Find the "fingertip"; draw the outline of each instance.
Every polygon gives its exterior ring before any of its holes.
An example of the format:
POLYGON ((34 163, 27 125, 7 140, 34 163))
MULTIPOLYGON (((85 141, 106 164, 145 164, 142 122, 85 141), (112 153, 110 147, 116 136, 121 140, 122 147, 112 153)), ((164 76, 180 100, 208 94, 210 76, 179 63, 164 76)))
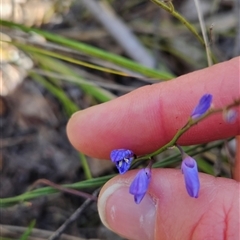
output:
POLYGON ((66 127, 66 131, 68 138, 70 142, 74 147, 75 148, 79 150, 79 147, 78 134, 76 134, 78 131, 78 125, 79 119, 81 122, 81 111, 78 111, 74 113, 69 120, 66 127))
MULTIPOLYGON (((108 159, 111 151, 119 148, 132 150, 135 154, 141 154, 145 151, 146 145, 142 145, 142 142, 151 142, 153 136, 160 124, 161 126, 161 121, 158 101, 150 101, 154 89, 156 91, 155 86, 151 85, 140 88, 132 92, 119 98, 106 103, 102 104, 77 112, 69 121, 67 127, 67 133, 70 141, 75 148, 90 156, 97 157, 101 159, 108 159), (144 96, 146 101, 139 101, 144 96), (156 114, 159 115, 156 120, 156 114)), ((151 144, 152 150, 159 146, 157 142, 151 144)), ((159 141, 162 138, 159 136, 159 141)))
POLYGON ((72 115, 67 124, 66 130, 68 138, 70 142, 74 147, 76 149, 90 156, 97 157, 101 159, 105 158, 109 159, 110 150, 108 155, 102 153, 102 149, 106 149, 108 147, 108 143, 107 136, 103 138, 97 138, 97 133, 98 125, 100 128, 102 123, 98 124, 98 120, 99 112, 101 113, 100 104, 95 106, 91 107, 77 112, 72 115))

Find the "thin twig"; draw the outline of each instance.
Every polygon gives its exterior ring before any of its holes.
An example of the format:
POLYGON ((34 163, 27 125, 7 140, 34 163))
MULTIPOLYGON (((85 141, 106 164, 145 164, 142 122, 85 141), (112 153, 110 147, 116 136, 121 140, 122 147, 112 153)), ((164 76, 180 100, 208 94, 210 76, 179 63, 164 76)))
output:
POLYGON ((212 66, 213 63, 212 62, 210 47, 206 32, 206 30, 203 17, 202 15, 202 11, 201 11, 199 2, 198 0, 194 0, 196 7, 198 15, 198 17, 202 33, 205 44, 206 54, 207 56, 208 66, 212 66))
POLYGON ((36 186, 40 184, 44 184, 52 187, 62 192, 64 192, 78 196, 92 200, 97 201, 97 198, 94 196, 90 194, 73 189, 66 188, 61 186, 46 179, 40 179, 36 181, 31 185, 30 190, 31 190, 36 187, 36 186))
MULTIPOLYGON (((65 231, 68 226, 77 219, 79 218, 79 217, 87 206, 92 202, 92 199, 89 198, 66 220, 48 239, 49 240, 55 240, 59 238, 61 234, 65 231)), ((100 190, 101 189, 98 189, 94 191, 92 195, 95 199, 97 196, 100 190)))

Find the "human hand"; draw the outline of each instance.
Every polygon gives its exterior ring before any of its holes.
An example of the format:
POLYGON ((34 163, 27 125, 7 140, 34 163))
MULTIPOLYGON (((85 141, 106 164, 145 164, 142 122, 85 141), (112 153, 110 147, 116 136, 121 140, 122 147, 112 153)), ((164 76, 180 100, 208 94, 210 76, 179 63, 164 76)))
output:
MULTIPOLYGON (((209 93, 213 95, 213 102, 215 107, 221 107, 230 103, 239 96, 240 57, 221 63, 209 68, 188 74, 171 81, 144 87, 111 101, 76 113, 70 120, 67 127, 67 131, 70 141, 77 149, 86 154, 95 157, 108 159, 110 153, 113 149, 124 148, 130 149, 138 155, 142 155, 153 151, 167 143, 184 124, 202 95, 209 93)), ((130 171, 123 175, 119 175, 109 181, 102 189, 99 197, 98 208, 100 216, 104 224, 115 232, 129 239, 162 239, 212 239, 226 239, 237 240, 240 236, 239 204, 240 196, 240 184, 234 180, 219 178, 200 173, 201 190, 197 199, 189 197, 186 192, 181 171, 176 169, 153 169, 151 182, 147 194, 138 206, 133 200, 133 196, 129 194, 129 186, 136 174, 136 170, 130 171)), ((221 114, 214 114, 189 130, 178 140, 178 144, 183 145, 197 144, 238 135, 240 131, 239 120, 232 124, 225 123, 221 114)), ((239 167, 235 171, 235 178, 239 180, 239 167)), ((240 156, 238 156, 236 166, 240 166, 240 156)), ((237 107, 238 117, 240 112, 237 107)))

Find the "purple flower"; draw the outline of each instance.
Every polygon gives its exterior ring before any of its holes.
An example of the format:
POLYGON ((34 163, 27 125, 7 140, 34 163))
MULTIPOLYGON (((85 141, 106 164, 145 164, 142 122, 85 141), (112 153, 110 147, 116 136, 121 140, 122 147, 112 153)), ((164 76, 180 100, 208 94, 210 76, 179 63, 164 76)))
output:
POLYGON ((110 155, 111 161, 115 163, 117 168, 118 169, 120 174, 124 174, 130 167, 132 161, 135 157, 135 155, 131 150, 123 149, 115 149, 117 150, 113 150, 110 155))
POLYGON ((192 119, 195 119, 200 117, 205 113, 206 113, 209 108, 210 108, 212 101, 212 95, 210 94, 206 94, 202 96, 198 104, 193 111, 191 115, 192 119))
POLYGON ((134 195, 134 201, 138 204, 141 202, 146 193, 150 182, 151 176, 151 169, 149 168, 143 168, 145 169, 141 169, 137 174, 130 186, 129 193, 133 195, 134 195))
POLYGON ((198 197, 199 190, 200 188, 200 184, 199 180, 197 164, 195 160, 189 156, 185 154, 184 155, 181 167, 182 171, 184 175, 185 183, 186 188, 188 193, 191 197, 196 198, 198 197))

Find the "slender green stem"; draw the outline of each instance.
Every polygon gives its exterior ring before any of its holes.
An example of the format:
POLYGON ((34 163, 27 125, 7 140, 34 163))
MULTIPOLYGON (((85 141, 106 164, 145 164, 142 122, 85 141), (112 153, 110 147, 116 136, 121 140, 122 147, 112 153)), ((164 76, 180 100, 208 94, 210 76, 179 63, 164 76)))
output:
MULTIPOLYGON (((26 192, 20 195, 7 198, 0 198, 0 207, 7 207, 15 204, 20 202, 27 201, 43 196, 54 194, 59 192, 59 190, 55 189, 52 187, 43 187, 27 192, 26 192)), ((116 175, 107 175, 109 176, 97 177, 99 178, 94 178, 87 180, 70 184, 66 184, 60 186, 67 188, 79 189, 95 187, 100 187, 110 179, 114 177, 116 175)))
POLYGON ((184 128, 179 130, 178 131, 176 134, 172 139, 172 140, 159 149, 154 152, 150 154, 148 154, 142 157, 137 158, 135 161, 141 160, 144 159, 148 159, 161 153, 171 147, 175 145, 175 144, 178 139, 185 131, 184 131, 185 129, 184 128))
MULTIPOLYGON (((194 26, 183 17, 182 15, 175 11, 174 7, 171 1, 171 0, 168 1, 170 2, 165 3, 160 0, 151 0, 151 1, 159 6, 168 12, 174 17, 176 18, 188 28, 197 39, 205 48, 210 47, 206 45, 204 40, 198 33, 194 26)), ((209 49, 206 49, 210 51, 208 53, 211 57, 214 63, 218 62, 217 61, 216 57, 212 54, 209 49)))
POLYGON ((48 40, 61 45, 66 46, 70 48, 89 55, 115 64, 126 68, 132 71, 142 74, 147 77, 150 77, 159 79, 166 80, 170 79, 174 77, 174 75, 168 72, 159 71, 154 69, 149 68, 125 58, 118 55, 113 54, 92 46, 79 42, 57 35, 35 28, 29 27, 0 19, 0 25, 6 26, 12 28, 17 28, 23 31, 28 32, 34 32, 44 37, 48 40))
POLYGON ((80 152, 79 154, 81 161, 84 172, 86 179, 92 179, 92 175, 87 161, 86 156, 82 153, 80 152))
POLYGON ((124 76, 128 76, 128 74, 116 70, 103 67, 99 66, 89 63, 74 59, 55 52, 50 51, 40 48, 24 44, 22 44, 18 42, 8 42, 20 48, 25 51, 30 52, 38 53, 39 54, 52 57, 66 61, 72 63, 90 68, 101 71, 111 73, 118 75, 124 76))
POLYGON ((205 44, 203 39, 198 33, 192 24, 187 21, 182 15, 175 11, 175 10, 172 3, 170 2, 167 4, 163 2, 160 0, 150 0, 168 12, 173 16, 176 18, 188 28, 195 36, 202 45, 205 46, 205 44))
POLYGON ((134 162, 142 160, 146 160, 151 158, 161 153, 171 147, 175 145, 178 139, 188 130, 193 126, 195 125, 207 117, 213 114, 214 114, 225 111, 227 109, 240 105, 240 99, 237 99, 232 103, 222 108, 212 109, 209 110, 199 118, 194 120, 195 119, 189 118, 189 119, 187 123, 185 124, 183 128, 179 129, 171 141, 170 141, 162 147, 155 151, 155 152, 145 155, 134 160, 134 162))
POLYGON ((175 146, 177 147, 180 152, 182 156, 184 156, 184 152, 181 146, 177 144, 175 146))
POLYGON ((33 229, 36 224, 36 220, 32 220, 30 223, 30 224, 26 230, 25 231, 20 238, 20 240, 27 240, 29 237, 33 229))

